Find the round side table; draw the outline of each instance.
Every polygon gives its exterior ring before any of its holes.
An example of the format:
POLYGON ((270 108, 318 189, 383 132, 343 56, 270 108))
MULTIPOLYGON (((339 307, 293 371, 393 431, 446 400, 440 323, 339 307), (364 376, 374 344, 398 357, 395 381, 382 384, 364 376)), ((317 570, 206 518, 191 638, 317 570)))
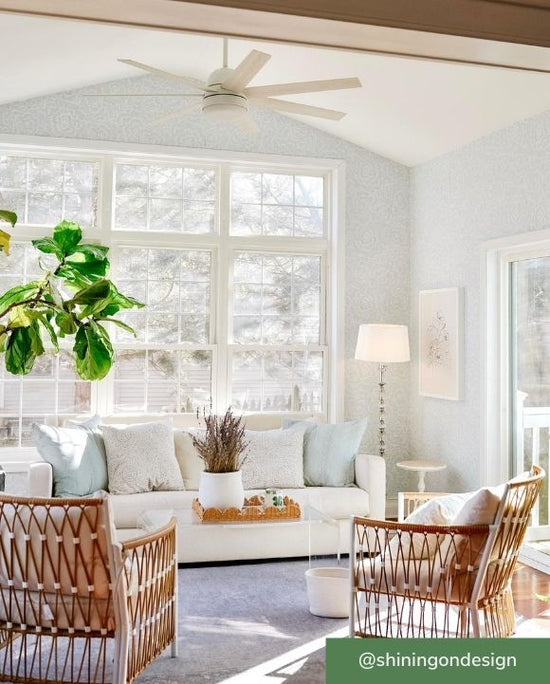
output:
POLYGON ((430 460, 407 460, 396 463, 397 466, 405 470, 413 471, 418 473, 418 492, 425 492, 425 476, 427 472, 439 471, 446 468, 446 464, 438 461, 430 460))

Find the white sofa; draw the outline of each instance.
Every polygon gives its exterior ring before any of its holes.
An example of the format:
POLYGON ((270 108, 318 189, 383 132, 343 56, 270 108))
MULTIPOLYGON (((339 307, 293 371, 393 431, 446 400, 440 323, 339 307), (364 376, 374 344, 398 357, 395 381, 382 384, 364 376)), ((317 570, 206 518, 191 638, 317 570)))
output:
MULTIPOLYGON (((281 490, 303 506, 307 504, 324 513, 333 522, 315 523, 304 525, 282 522, 271 524, 259 523, 229 526, 214 524, 183 524, 183 520, 188 518, 193 499, 197 497, 197 491, 192 489, 181 491, 155 491, 133 494, 110 495, 115 525, 120 539, 124 540, 143 533, 143 514, 148 513, 153 521, 161 519, 164 511, 171 511, 180 521, 178 528, 178 559, 180 563, 227 561, 307 556, 310 549, 312 554, 321 555, 347 552, 349 547, 349 521, 351 515, 362 515, 378 519, 385 519, 385 462, 380 456, 358 454, 355 463, 355 487, 311 487, 281 490)), ((29 492, 31 496, 52 496, 52 470, 50 464, 38 459, 29 467, 29 492)), ((252 430, 280 429, 283 418, 319 418, 314 416, 279 414, 251 414, 245 416, 245 428, 252 430)), ((158 415, 115 415, 102 418, 104 424, 128 424, 163 419, 158 415)), ((190 413, 173 416, 173 429, 194 427, 198 425, 196 417, 190 413)), ((248 490, 245 495, 262 494, 264 490, 248 490)), ((68 416, 56 418, 55 423, 61 424, 68 416)))

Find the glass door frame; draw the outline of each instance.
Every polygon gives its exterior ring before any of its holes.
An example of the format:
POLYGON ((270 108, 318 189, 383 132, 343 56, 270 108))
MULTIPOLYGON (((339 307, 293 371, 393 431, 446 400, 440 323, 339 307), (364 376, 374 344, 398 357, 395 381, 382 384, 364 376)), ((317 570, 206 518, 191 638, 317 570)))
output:
MULTIPOLYGON (((512 352, 511 343, 512 308, 510 299, 512 262, 532 258, 550 256, 550 229, 488 241, 482 247, 482 319, 481 324, 483 365, 482 376, 483 418, 483 432, 481 462, 481 484, 496 484, 505 480, 513 474, 513 458, 514 454, 511 393, 513 389, 510 361, 512 352)), ((550 525, 530 527, 527 536, 528 541, 550 539, 550 525)), ((550 556, 548 556, 548 568, 550 572, 550 556)))

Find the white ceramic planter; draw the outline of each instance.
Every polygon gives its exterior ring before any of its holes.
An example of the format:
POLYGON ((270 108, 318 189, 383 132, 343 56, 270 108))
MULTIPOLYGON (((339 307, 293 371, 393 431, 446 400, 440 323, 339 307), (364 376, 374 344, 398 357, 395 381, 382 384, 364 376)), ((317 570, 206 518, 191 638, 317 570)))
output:
POLYGON ((198 498, 203 508, 217 508, 222 509, 234 507, 240 509, 244 503, 244 492, 242 480, 242 471, 238 471, 225 473, 212 473, 203 471, 201 474, 198 493, 198 498))
POLYGON ((350 585, 349 572, 348 568, 332 567, 308 569, 305 573, 310 612, 315 615, 325 617, 340 618, 349 617, 350 585))

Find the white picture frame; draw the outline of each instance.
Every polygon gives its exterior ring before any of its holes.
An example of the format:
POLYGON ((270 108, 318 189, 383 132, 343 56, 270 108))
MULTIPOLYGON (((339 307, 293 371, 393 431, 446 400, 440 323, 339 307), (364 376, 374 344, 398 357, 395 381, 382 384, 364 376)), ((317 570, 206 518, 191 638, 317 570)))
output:
POLYGON ((430 290, 419 291, 419 396, 450 400, 460 400, 462 395, 462 333, 463 299, 461 288, 453 287, 430 290))

